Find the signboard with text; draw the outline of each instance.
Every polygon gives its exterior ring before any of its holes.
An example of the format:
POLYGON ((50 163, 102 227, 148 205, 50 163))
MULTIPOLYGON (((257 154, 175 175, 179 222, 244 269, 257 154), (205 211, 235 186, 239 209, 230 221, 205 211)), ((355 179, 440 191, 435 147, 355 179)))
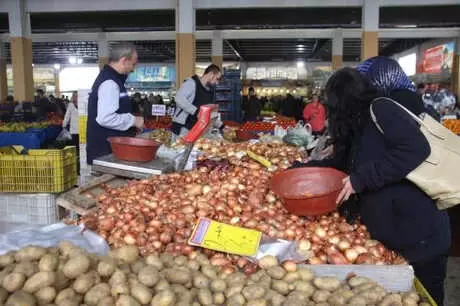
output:
POLYGON ((423 57, 423 72, 431 74, 450 73, 452 68, 453 60, 454 48, 455 46, 454 41, 446 44, 441 45, 425 50, 423 57))

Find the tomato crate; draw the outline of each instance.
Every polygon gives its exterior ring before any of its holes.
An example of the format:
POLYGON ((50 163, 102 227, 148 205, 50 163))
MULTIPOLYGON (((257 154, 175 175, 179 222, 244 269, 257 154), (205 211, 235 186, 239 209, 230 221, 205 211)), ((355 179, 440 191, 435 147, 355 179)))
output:
POLYGON ((76 148, 72 145, 60 150, 55 149, 51 150, 29 150, 27 155, 0 155, 0 192, 43 193, 57 193, 65 191, 73 187, 77 182, 76 148))
POLYGON ((31 224, 46 225, 54 223, 57 221, 58 217, 56 201, 57 195, 48 193, 29 194, 13 193, 4 193, 0 195, 0 221, 5 222, 31 224))

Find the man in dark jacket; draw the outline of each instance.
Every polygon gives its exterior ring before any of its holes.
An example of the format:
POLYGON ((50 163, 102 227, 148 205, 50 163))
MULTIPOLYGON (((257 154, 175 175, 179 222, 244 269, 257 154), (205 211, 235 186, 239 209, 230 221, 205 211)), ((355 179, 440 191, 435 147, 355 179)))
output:
POLYGON ((108 137, 121 136, 135 136, 135 131, 134 127, 140 129, 144 125, 143 117, 136 117, 132 114, 132 106, 126 89, 124 84, 129 73, 133 72, 137 63, 138 56, 134 46, 128 45, 122 45, 112 49, 109 58, 109 64, 104 67, 96 79, 91 90, 88 103, 87 144, 87 163, 91 165, 94 159, 112 153, 110 144, 107 139, 108 137))
POLYGON ((247 121, 253 121, 257 120, 260 116, 261 108, 261 103, 257 96, 256 97, 255 91, 253 87, 250 87, 248 91, 248 96, 244 98, 243 104, 244 116, 244 120, 247 121))

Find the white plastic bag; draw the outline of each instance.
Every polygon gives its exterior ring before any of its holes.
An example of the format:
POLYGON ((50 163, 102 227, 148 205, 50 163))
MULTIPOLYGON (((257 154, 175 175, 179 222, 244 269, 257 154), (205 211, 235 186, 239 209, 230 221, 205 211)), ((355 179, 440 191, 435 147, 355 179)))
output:
POLYGON ((59 141, 67 141, 72 139, 71 133, 65 128, 64 127, 58 136, 57 136, 56 140, 59 141))
POLYGON ((91 253, 96 253, 102 255, 107 255, 110 249, 107 243, 102 237, 91 231, 85 229, 83 225, 77 226, 73 226, 62 223, 57 223, 41 227, 31 227, 24 229, 17 230, 4 234, 0 235, 0 254, 3 254, 13 250, 17 250, 26 246, 31 245, 46 247, 50 247, 57 246, 59 242, 65 240, 70 242, 77 246, 86 250, 91 253))

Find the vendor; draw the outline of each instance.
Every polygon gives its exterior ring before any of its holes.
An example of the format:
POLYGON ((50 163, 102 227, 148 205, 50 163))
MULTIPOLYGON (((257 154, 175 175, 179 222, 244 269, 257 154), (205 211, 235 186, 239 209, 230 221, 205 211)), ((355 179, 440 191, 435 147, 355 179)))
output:
POLYGON ((256 121, 260 116, 261 108, 261 102, 257 96, 256 97, 255 91, 253 87, 250 87, 248 91, 248 96, 243 99, 244 121, 256 121))
POLYGON ((306 105, 303 111, 303 118, 305 122, 311 125, 313 134, 318 135, 322 134, 325 128, 326 115, 326 111, 324 106, 320 102, 318 95, 313 95, 311 103, 306 105))
MULTIPOLYGON (((195 75, 185 81, 181 86, 176 95, 176 109, 173 117, 172 130, 175 136, 184 137, 192 127, 197 123, 200 106, 214 103, 211 87, 217 84, 222 75, 220 68, 216 65, 212 64, 206 68, 204 74, 200 77, 195 75)), ((222 129, 224 125, 219 119, 215 124, 216 128, 222 129)))
POLYGON ((135 128, 142 129, 144 122, 143 118, 132 115, 132 106, 126 89, 124 84, 129 73, 133 72, 137 63, 138 57, 135 47, 130 45, 123 45, 115 47, 111 50, 109 58, 109 64, 104 66, 95 81, 92 87, 88 102, 87 145, 87 163, 91 165, 94 159, 112 153, 111 148, 107 138, 115 136, 134 136, 136 132, 135 128))

